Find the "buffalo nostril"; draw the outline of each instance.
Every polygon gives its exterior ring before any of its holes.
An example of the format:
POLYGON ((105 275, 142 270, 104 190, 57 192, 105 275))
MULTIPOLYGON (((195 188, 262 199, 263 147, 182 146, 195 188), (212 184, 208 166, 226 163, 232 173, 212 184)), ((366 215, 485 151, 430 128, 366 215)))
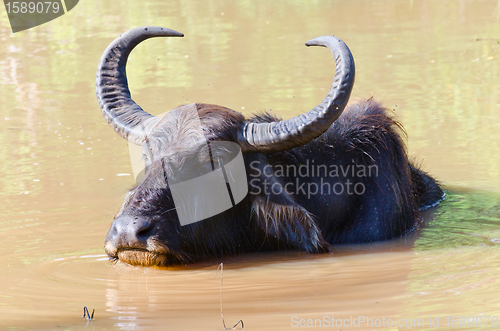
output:
POLYGON ((110 250, 129 249, 146 249, 148 244, 147 243, 148 238, 152 236, 154 231, 153 223, 147 219, 135 216, 121 216, 115 219, 106 239, 106 245, 111 248, 110 250))
POLYGON ((151 223, 146 221, 147 222, 142 222, 137 228, 137 230, 136 235, 138 239, 144 239, 150 236, 152 232, 153 227, 151 223))

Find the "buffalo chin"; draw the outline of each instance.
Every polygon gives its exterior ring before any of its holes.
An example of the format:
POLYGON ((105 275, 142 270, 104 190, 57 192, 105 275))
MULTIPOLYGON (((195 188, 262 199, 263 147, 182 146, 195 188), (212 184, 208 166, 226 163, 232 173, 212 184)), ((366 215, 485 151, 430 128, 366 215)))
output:
POLYGON ((165 254, 160 254, 151 252, 144 250, 123 250, 118 252, 117 257, 119 261, 127 264, 139 266, 168 266, 174 264, 178 264, 178 261, 174 261, 174 258, 170 258, 165 254))

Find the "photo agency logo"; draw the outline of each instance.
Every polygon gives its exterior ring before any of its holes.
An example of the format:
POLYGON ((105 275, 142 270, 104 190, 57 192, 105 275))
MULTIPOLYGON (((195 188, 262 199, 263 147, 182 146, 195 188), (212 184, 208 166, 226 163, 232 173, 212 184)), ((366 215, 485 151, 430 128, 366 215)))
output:
POLYGON ((53 0, 49 1, 37 0, 24 1, 4 0, 4 3, 10 23, 13 33, 19 32, 28 29, 32 28, 50 21, 65 14, 76 6, 79 0, 53 0))
MULTIPOLYGON (((180 113, 189 124, 189 136, 181 146, 174 147, 166 154, 162 148, 169 142, 151 136, 142 147, 129 142, 129 151, 132 168, 136 182, 145 188, 162 189, 169 187, 180 222, 182 226, 200 221, 219 214, 233 207, 244 199, 247 194, 258 195, 278 195, 299 196, 310 199, 317 195, 331 196, 336 195, 363 195, 367 191, 366 182, 372 182, 370 178, 379 176, 378 166, 374 164, 358 164, 354 159, 342 164, 319 164, 313 160, 307 160, 301 164, 270 164, 255 160, 249 163, 246 169, 240 146, 234 142, 224 141, 206 141, 203 129, 196 106, 191 103, 157 117, 170 116, 159 121, 175 123, 180 113)), ((169 132, 177 129, 167 128, 169 132)))
POLYGON ((249 164, 251 170, 249 183, 251 188, 251 194, 280 195, 285 194, 290 196, 297 195, 304 196, 310 199, 314 196, 319 195, 363 195, 366 191, 366 183, 370 177, 379 177, 379 170, 377 165, 358 164, 353 158, 350 163, 340 164, 317 164, 314 159, 311 160, 307 159, 303 164, 278 164, 274 165, 266 164, 263 167, 259 161, 254 161, 249 164))
POLYGON ((158 161, 154 154, 158 152, 147 142, 142 147, 129 143, 129 151, 133 172, 137 183, 141 183, 146 188, 166 188, 168 183, 179 219, 181 226, 197 222, 219 214, 231 208, 243 200, 248 193, 248 187, 246 171, 240 146, 235 143, 227 141, 207 141, 195 105, 186 105, 180 109, 193 125, 190 132, 189 146, 183 146, 183 150, 163 157, 158 161), (156 180, 143 179, 150 166, 156 180))

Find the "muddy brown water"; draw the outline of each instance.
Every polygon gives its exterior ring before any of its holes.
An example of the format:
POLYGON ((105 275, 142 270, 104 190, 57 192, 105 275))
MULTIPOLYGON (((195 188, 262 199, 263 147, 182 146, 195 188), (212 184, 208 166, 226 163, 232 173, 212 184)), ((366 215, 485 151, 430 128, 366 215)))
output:
POLYGON ((325 49, 303 47, 306 41, 319 35, 334 34, 350 45, 357 67, 353 100, 374 96, 395 113, 406 128, 409 153, 446 186, 448 198, 439 208, 426 213, 426 223, 416 232, 396 241, 337 247, 337 254, 312 256, 298 252, 260 253, 220 259, 224 266, 224 316, 228 326, 242 319, 247 330, 292 330, 329 327, 326 321, 343 324, 331 329, 376 330, 452 329, 451 322, 468 329, 494 330, 500 314, 500 8, 499 1, 408 1, 159 1, 106 2, 91 0, 80 2, 71 12, 47 24, 12 35, 6 15, 0 15, 0 151, 1 161, 0 266, 0 329, 11 330, 221 330, 219 297, 220 274, 216 276, 217 261, 185 267, 162 269, 110 264, 102 250, 105 235, 126 191, 134 184, 126 143, 102 120, 94 95, 95 70, 102 52, 112 39, 133 26, 162 25, 185 33, 184 39, 149 40, 132 52, 128 69, 131 90, 139 105, 153 113, 162 113, 182 103, 200 102, 217 103, 248 114, 269 109, 287 118, 314 107, 326 95, 333 77, 333 59, 325 49), (92 323, 81 318, 84 305, 96 311, 92 323))

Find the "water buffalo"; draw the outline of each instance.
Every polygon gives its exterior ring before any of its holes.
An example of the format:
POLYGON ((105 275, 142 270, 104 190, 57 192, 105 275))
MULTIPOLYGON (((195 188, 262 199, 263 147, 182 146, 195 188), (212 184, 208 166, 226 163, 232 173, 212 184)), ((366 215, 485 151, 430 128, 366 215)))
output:
POLYGON ((125 70, 127 59, 132 49, 145 39, 162 36, 183 37, 181 33, 161 27, 141 27, 126 32, 112 42, 102 55, 96 75, 96 94, 104 118, 119 135, 130 142, 143 146, 147 167, 143 179, 129 192, 121 209, 115 217, 105 241, 105 249, 110 258, 130 264, 142 266, 184 264, 243 252, 294 248, 313 253, 330 251, 334 243, 358 243, 384 240, 397 237, 414 230, 418 222, 420 210, 437 204, 443 198, 443 192, 435 180, 409 162, 404 143, 401 138, 402 127, 379 103, 370 99, 347 106, 354 81, 355 68, 352 54, 344 42, 332 36, 318 37, 305 45, 328 47, 335 59, 336 71, 331 89, 323 102, 311 110, 294 118, 282 120, 266 112, 247 119, 238 112, 216 105, 199 103, 177 107, 161 119, 144 111, 131 98, 125 70), (172 194, 171 178, 182 177, 185 169, 232 157, 230 149, 214 148, 207 153, 200 141, 212 143, 222 141, 236 143, 243 154, 248 192, 243 199, 221 213, 198 222, 181 225, 172 194))

